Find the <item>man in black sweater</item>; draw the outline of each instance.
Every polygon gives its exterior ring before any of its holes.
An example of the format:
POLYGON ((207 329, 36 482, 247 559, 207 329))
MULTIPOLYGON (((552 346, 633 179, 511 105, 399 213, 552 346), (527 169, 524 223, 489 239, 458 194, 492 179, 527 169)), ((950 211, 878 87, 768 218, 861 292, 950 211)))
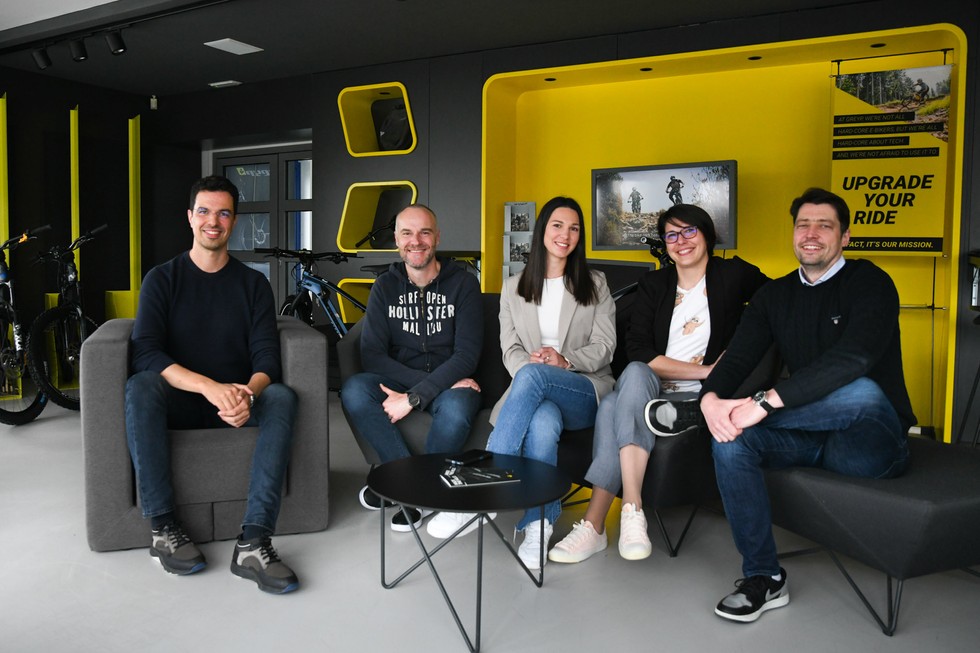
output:
MULTIPOLYGON (((916 421, 904 382, 898 316, 898 293, 888 274, 867 260, 844 260, 842 253, 849 240, 850 211, 842 198, 824 189, 811 188, 792 203, 794 253, 801 264, 799 269, 766 285, 754 295, 725 353, 703 384, 699 409, 713 437, 713 452, 719 488, 736 545, 743 558, 743 578, 736 583, 737 590, 723 599, 714 610, 721 617, 742 622, 755 621, 764 611, 786 605, 789 599, 785 570, 779 567, 763 470, 793 466, 813 466, 852 476, 887 478, 902 474, 908 461, 907 431, 916 421), (734 393, 774 343, 791 376, 750 397, 736 397, 734 393)), ((665 436, 683 429, 699 416, 696 402, 683 406, 650 405, 651 418, 660 417, 658 427, 665 436)))
POLYGON ((199 180, 191 188, 188 222, 193 235, 192 249, 153 269, 144 278, 132 339, 131 368, 125 396, 127 435, 144 517, 151 520, 152 541, 150 551, 168 572, 181 575, 198 572, 207 565, 204 556, 184 532, 176 516, 170 465, 168 429, 259 426, 259 434, 253 456, 243 530, 234 549, 230 571, 255 582, 264 592, 285 593, 298 588, 298 577, 281 561, 271 542, 281 503, 281 494, 291 445, 297 398, 290 388, 278 382, 282 370, 272 288, 263 275, 228 255, 228 242, 236 221, 239 192, 227 178, 214 176, 199 180))

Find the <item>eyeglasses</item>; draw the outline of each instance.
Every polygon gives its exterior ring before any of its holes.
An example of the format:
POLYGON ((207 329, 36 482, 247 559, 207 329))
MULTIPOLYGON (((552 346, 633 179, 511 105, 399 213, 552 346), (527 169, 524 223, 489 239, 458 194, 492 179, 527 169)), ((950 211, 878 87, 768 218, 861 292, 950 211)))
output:
POLYGON ((698 228, 693 226, 687 226, 678 231, 669 231, 664 234, 663 239, 666 242, 672 244, 676 242, 681 235, 686 241, 694 237, 695 237, 698 232, 698 228))

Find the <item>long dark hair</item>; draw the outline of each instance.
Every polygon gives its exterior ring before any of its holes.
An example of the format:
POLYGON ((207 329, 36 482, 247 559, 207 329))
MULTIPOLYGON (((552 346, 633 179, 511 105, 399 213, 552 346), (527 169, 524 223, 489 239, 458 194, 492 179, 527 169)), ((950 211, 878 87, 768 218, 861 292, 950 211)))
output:
POLYGON ((587 264, 584 249, 585 229, 583 212, 579 204, 572 198, 559 196, 551 199, 541 209, 534 228, 527 264, 518 281, 517 292, 525 301, 539 305, 542 299, 544 282, 547 266, 547 252, 544 245, 544 235, 549 221, 554 211, 560 208, 572 209, 578 216, 580 241, 567 257, 564 272, 564 285, 579 305, 590 305, 598 302, 598 293, 587 264))

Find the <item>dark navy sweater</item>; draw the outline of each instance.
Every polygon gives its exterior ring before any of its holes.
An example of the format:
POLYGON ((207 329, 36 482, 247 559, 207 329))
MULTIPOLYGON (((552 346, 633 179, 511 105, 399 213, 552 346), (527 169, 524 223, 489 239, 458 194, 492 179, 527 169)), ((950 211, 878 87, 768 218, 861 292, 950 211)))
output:
POLYGON ((868 260, 847 260, 842 269, 830 279, 815 286, 803 285, 797 270, 766 285, 758 291, 745 311, 734 336, 725 353, 703 385, 701 393, 714 392, 721 398, 731 398, 774 341, 790 376, 777 382, 774 388, 787 407, 806 405, 861 377, 869 378, 878 384, 896 411, 904 430, 916 423, 904 380, 899 325, 899 296, 889 275, 868 260))
POLYGON ((246 384, 254 373, 265 372, 275 383, 281 376, 280 352, 273 297, 270 285, 263 275, 233 258, 218 272, 208 273, 199 269, 185 252, 166 263, 154 267, 145 277, 140 294, 137 315, 132 335, 131 373, 146 371, 160 372, 175 363, 218 382, 246 384))
POLYGON ((363 370, 396 380, 419 395, 423 409, 440 393, 458 381, 473 375, 480 357, 484 329, 481 293, 478 280, 453 261, 439 258, 441 266, 438 276, 421 291, 410 282, 406 274, 404 263, 393 263, 388 270, 377 279, 371 290, 360 341, 363 370))

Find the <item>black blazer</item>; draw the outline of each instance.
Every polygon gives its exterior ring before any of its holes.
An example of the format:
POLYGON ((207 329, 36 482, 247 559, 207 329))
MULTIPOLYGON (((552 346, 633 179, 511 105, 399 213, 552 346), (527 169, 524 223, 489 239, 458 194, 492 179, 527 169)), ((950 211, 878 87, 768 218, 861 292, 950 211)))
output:
MULTIPOLYGON (((746 304, 758 289, 770 280, 757 267, 737 257, 727 259, 711 256, 708 261, 706 272, 706 286, 711 324, 711 331, 704 361, 706 365, 712 364, 725 349, 733 334, 746 304)), ((666 351, 669 329, 673 311, 677 284, 677 272, 672 265, 645 274, 640 280, 632 312, 632 318, 626 338, 627 355, 630 361, 649 362, 666 351)))

